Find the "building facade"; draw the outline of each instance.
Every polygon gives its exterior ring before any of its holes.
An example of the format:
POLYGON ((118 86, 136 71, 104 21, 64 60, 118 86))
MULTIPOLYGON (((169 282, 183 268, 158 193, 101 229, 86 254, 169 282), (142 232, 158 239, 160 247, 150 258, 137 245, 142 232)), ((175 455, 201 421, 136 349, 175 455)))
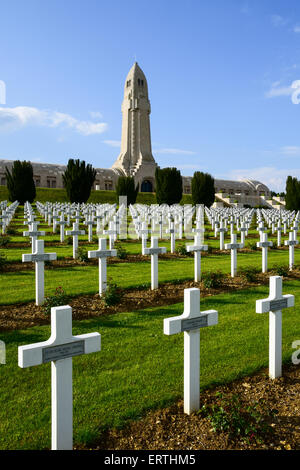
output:
MULTIPOLYGON (((136 61, 125 79, 123 104, 121 108, 122 114, 122 129, 120 154, 110 169, 96 168, 97 174, 93 189, 106 190, 114 190, 120 175, 133 176, 141 192, 155 192, 155 172, 157 165, 152 154, 150 123, 151 108, 148 93, 148 86, 146 78, 136 61)), ((217 200, 221 203, 230 205, 235 204, 255 206, 256 205, 269 205, 264 202, 271 198, 270 191, 267 186, 260 182, 251 180, 235 181, 215 179, 215 188, 217 200)), ((63 188, 62 175, 67 167, 63 165, 36 163, 32 162, 36 187, 57 188, 63 188)), ((9 160, 0 160, 0 185, 6 185, 5 168, 11 169, 13 161, 9 160)), ((191 193, 191 177, 183 177, 183 191, 186 195, 191 193)))

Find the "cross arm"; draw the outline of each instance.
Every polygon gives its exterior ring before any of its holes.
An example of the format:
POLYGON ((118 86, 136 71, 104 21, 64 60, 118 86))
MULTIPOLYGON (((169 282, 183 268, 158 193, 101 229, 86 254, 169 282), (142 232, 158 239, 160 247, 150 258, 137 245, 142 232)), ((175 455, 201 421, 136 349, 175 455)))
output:
POLYGON ((256 313, 266 313, 270 311, 274 311, 273 312, 281 310, 284 308, 294 307, 294 295, 292 295, 286 294, 288 295, 284 295, 280 298, 274 299, 269 298, 258 300, 256 302, 256 313))
POLYGON ((187 252, 196 251, 208 251, 208 245, 186 245, 187 252))
POLYGON ((197 329, 204 327, 216 325, 218 322, 218 312, 215 310, 206 310, 208 311, 201 312, 198 316, 193 318, 189 318, 184 314, 180 316, 164 319, 164 334, 171 335, 179 333, 185 331, 189 331, 197 329))

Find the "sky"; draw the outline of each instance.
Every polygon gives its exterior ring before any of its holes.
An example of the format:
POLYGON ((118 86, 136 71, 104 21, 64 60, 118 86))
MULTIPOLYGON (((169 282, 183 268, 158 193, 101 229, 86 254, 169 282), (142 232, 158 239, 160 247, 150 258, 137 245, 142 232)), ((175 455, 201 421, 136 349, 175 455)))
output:
POLYGON ((233 179, 247 178, 259 180, 275 192, 284 191, 288 174, 300 178, 300 54, 300 2, 296 0, 152 0, 148 2, 137 0, 2 0, 0 4, 0 158, 66 164, 69 158, 79 158, 98 168, 110 168, 120 152, 123 92, 126 75, 136 60, 147 77, 151 110, 150 120, 153 156, 161 167, 176 166, 183 175, 191 176, 195 170, 208 172, 216 178, 233 179))

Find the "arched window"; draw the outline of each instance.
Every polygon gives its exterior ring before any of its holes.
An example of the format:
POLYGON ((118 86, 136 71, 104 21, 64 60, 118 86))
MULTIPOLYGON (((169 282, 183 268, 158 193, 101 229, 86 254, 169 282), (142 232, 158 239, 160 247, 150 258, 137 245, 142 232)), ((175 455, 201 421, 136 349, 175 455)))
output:
POLYGON ((152 181, 146 180, 145 179, 142 183, 141 188, 141 192, 153 192, 153 186, 151 182, 152 181))

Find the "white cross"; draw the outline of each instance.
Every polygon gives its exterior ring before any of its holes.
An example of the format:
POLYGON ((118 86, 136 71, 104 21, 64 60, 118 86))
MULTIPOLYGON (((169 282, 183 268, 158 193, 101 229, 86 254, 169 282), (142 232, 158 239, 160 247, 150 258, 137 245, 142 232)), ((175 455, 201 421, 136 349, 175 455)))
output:
POLYGON ((156 237, 151 237, 151 247, 149 248, 145 247, 144 254, 147 255, 151 255, 151 289, 153 290, 158 288, 158 254, 165 253, 166 253, 166 248, 164 247, 158 247, 158 238, 156 237))
POLYGON ((88 221, 87 221, 86 225, 88 225, 88 241, 91 242, 92 242, 92 232, 94 223, 93 218, 94 217, 90 216, 88 221))
POLYGON ((109 222, 109 229, 104 231, 104 234, 108 234, 109 236, 109 248, 110 250, 113 249, 115 240, 117 239, 117 231, 114 225, 114 222, 110 221, 112 222, 109 222))
POLYGON ((289 235, 289 240, 284 242, 285 246, 289 246, 289 269, 291 270, 293 269, 294 261, 294 246, 298 244, 298 240, 295 239, 295 232, 290 232, 289 235))
POLYGON ((30 224, 30 226, 29 231, 25 231, 23 232, 23 236, 27 236, 31 237, 32 251, 33 252, 35 252, 36 248, 36 242, 39 236, 45 236, 45 231, 38 231, 37 228, 37 222, 34 222, 30 224))
POLYGON ((147 222, 142 222, 142 227, 139 232, 139 233, 142 237, 142 252, 143 256, 145 254, 144 251, 147 246, 148 232, 148 226, 147 222))
POLYGON ((36 240, 36 249, 34 253, 30 254, 22 254, 22 262, 35 262, 35 274, 36 296, 36 305, 42 305, 44 301, 44 261, 51 261, 56 260, 56 253, 44 253, 44 240, 36 240))
POLYGON ((269 247, 273 246, 273 242, 271 241, 268 242, 268 237, 267 233, 261 233, 262 238, 260 242, 257 242, 257 247, 263 248, 262 249, 262 271, 263 273, 267 272, 268 268, 268 247, 269 247))
POLYGON ((239 231, 241 232, 241 242, 244 246, 245 243, 245 239, 246 233, 248 231, 247 227, 246 227, 244 222, 242 222, 241 226, 239 231))
POLYGON ((98 258, 99 270, 99 294, 101 297, 106 290, 107 286, 107 257, 117 256, 117 250, 113 249, 108 251, 106 248, 106 238, 99 238, 99 249, 92 251, 88 251, 88 258, 98 258))
POLYGON ((171 253, 174 253, 175 251, 175 234, 174 221, 172 220, 170 220, 170 225, 169 229, 166 230, 166 233, 170 233, 171 242, 171 246, 170 249, 171 253))
POLYGON ((67 305, 65 306, 55 307, 51 308, 51 335, 48 341, 18 347, 18 364, 20 368, 25 368, 51 362, 52 428, 52 450, 72 450, 73 444, 73 415, 72 370, 72 357, 84 354, 101 351, 101 335, 98 333, 92 333, 74 336, 72 334, 72 308, 67 305))
POLYGON ((230 249, 231 251, 231 277, 235 277, 237 273, 237 249, 239 249, 243 248, 243 244, 241 243, 237 243, 237 235, 235 234, 231 234, 231 243, 225 244, 225 249, 230 249))
POLYGON ((264 313, 269 312, 269 376, 273 379, 282 375, 282 309, 292 307, 294 306, 294 295, 282 295, 282 277, 278 276, 270 276, 269 292, 269 296, 268 298, 256 301, 256 313, 264 313))
POLYGON ((281 245, 281 238, 282 226, 280 224, 280 222, 279 222, 275 230, 277 231, 277 246, 280 247, 281 245))
POLYGON ((0 364, 6 364, 6 346, 4 342, 0 340, 0 364))
POLYGON ((207 251, 208 249, 208 245, 201 245, 201 238, 199 235, 195 235, 194 240, 194 245, 186 245, 187 251, 190 252, 194 252, 194 278, 195 282, 200 282, 201 278, 201 251, 207 251))
POLYGON ((60 226, 60 242, 63 242, 64 240, 64 228, 66 224, 67 226, 67 223, 64 218, 64 214, 62 212, 60 219, 60 221, 56 223, 60 226))
POLYGON ((79 224, 77 223, 73 223, 73 228, 72 230, 68 230, 66 231, 66 235, 70 235, 73 236, 73 257, 74 259, 77 257, 78 243, 78 236, 80 235, 84 235, 85 233, 85 231, 83 230, 79 230, 79 224))
POLYGON ((168 335, 172 335, 184 332, 184 412, 188 414, 198 410, 200 406, 200 328, 218 324, 218 312, 214 310, 200 311, 200 290, 196 288, 184 289, 184 311, 182 315, 175 317, 164 319, 164 334, 168 335))
POLYGON ((227 231, 226 227, 223 226, 223 222, 222 221, 220 227, 216 229, 217 233, 220 233, 220 250, 224 250, 224 233, 227 232, 227 231))

